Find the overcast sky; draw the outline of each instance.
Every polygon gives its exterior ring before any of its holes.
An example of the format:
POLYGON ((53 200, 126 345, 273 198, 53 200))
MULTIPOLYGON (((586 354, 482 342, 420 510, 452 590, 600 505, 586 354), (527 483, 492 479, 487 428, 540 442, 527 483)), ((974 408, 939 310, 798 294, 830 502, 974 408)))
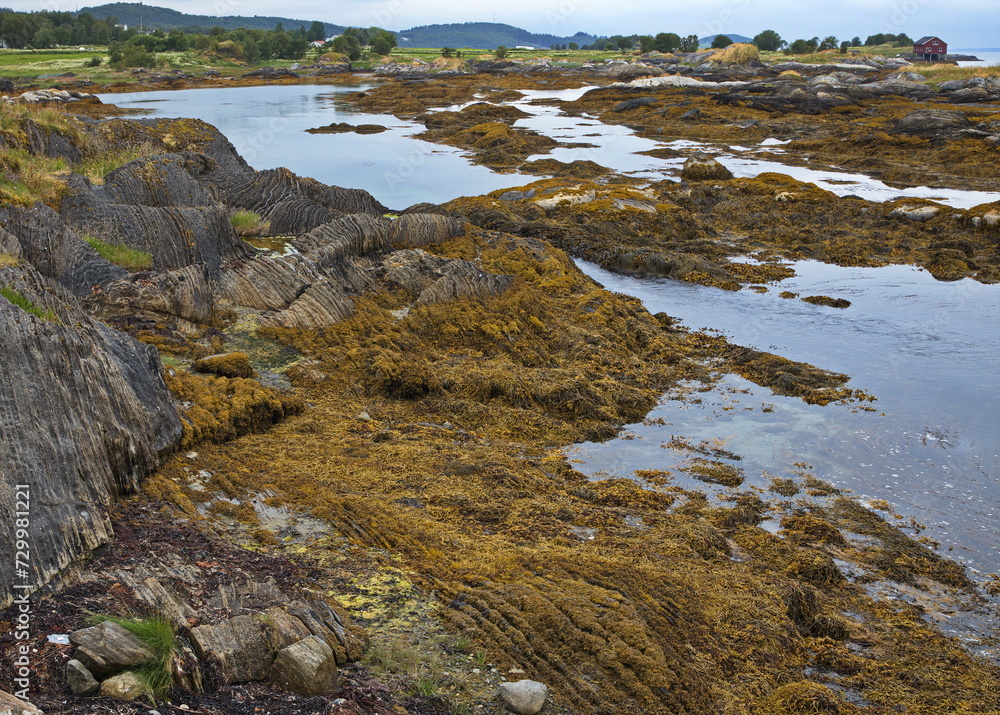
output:
MULTIPOLYGON (((230 15, 271 15, 357 26, 376 25, 398 31, 418 25, 458 22, 493 21, 510 24, 536 32, 567 35, 580 31, 601 35, 655 34, 660 31, 704 35, 732 32, 752 36, 765 29, 774 29, 786 40, 832 35, 844 40, 884 32, 896 34, 903 32, 917 40, 921 35, 938 35, 953 47, 1000 47, 1000 0, 742 0, 509 0, 489 3, 464 0, 240 0, 165 0, 146 4, 168 7, 193 14, 230 15)), ((78 3, 65 0, 40 0, 13 2, 6 3, 20 10, 58 9, 73 10, 80 6, 104 4, 93 0, 78 3)))

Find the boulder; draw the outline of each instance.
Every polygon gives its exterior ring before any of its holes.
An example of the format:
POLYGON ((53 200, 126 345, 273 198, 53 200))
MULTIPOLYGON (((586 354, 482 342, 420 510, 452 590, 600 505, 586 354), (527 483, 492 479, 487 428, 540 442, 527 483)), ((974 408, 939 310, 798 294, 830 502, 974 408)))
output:
POLYGON ((30 703, 21 700, 5 692, 0 691, 0 715, 42 715, 42 711, 30 703))
POLYGON ((520 681, 504 683, 500 685, 499 691, 507 709, 518 715, 536 715, 544 705, 548 690, 547 686, 539 682, 525 679, 520 681))
POLYGON ((259 615, 240 615, 216 625, 197 626, 191 630, 190 637, 195 650, 204 667, 210 685, 217 688, 224 685, 261 680, 267 677, 274 654, 270 635, 265 622, 259 615))
POLYGON ((685 162, 681 171, 682 179, 690 181, 721 180, 725 180, 733 178, 731 171, 711 156, 698 152, 690 156, 685 162))
POLYGON ((76 646, 75 657, 96 679, 102 679, 131 667, 155 660, 155 655, 149 647, 134 634, 120 625, 111 621, 104 621, 96 626, 76 631, 70 634, 70 642, 76 646))
POLYGON ((123 701, 133 701, 149 693, 149 688, 145 680, 138 674, 132 671, 126 671, 103 681, 100 686, 100 695, 123 701))
POLYGON ((91 672, 78 659, 71 659, 66 663, 65 675, 67 683, 72 691, 77 695, 84 696, 88 696, 96 694, 100 689, 100 683, 96 680, 91 672))
POLYGON ((310 697, 332 693, 339 688, 339 675, 333 651, 327 643, 318 636, 312 635, 278 651, 272 667, 273 676, 285 689, 310 697))
POLYGON ((653 97, 642 97, 624 101, 616 105, 611 111, 618 113, 627 111, 638 108, 652 105, 660 101, 653 97))
POLYGON ((892 210, 890 215, 920 222, 926 222, 938 215, 940 211, 940 207, 928 205, 911 205, 905 204, 892 210))

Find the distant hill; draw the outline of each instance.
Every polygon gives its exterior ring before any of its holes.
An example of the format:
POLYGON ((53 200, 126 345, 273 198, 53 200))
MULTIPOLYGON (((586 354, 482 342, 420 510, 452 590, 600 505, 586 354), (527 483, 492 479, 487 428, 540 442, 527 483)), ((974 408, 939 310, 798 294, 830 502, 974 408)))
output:
POLYGON ((599 37, 580 32, 570 37, 564 37, 546 34, 537 34, 506 24, 478 22, 470 23, 439 24, 415 27, 395 33, 400 47, 422 47, 439 48, 444 47, 482 49, 494 49, 501 45, 509 47, 526 46, 547 49, 554 44, 567 44, 572 41, 580 45, 593 43, 599 37))
MULTIPOLYGON (((119 22, 134 27, 168 30, 179 29, 190 31, 198 30, 207 31, 215 25, 228 30, 240 28, 271 30, 280 22, 286 30, 297 29, 301 26, 309 27, 313 21, 278 17, 252 16, 254 17, 193 15, 180 12, 172 9, 136 3, 112 3, 99 6, 82 8, 78 13, 88 13, 97 19, 105 19, 109 16, 116 16, 119 22)), ((327 37, 340 34, 345 27, 324 22, 327 37)))
MULTIPOLYGON (((752 43, 753 38, 738 34, 732 33, 718 33, 727 36, 735 43, 752 43)), ((700 38, 699 39, 699 46, 703 48, 710 47, 718 35, 712 35, 700 38)))

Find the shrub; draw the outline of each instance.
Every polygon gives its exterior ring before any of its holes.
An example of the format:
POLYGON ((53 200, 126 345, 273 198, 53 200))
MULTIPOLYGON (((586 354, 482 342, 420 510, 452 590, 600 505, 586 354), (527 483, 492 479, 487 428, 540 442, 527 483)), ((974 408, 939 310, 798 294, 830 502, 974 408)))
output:
POLYGON ((100 66, 103 62, 103 57, 95 56, 89 59, 85 64, 85 67, 95 68, 100 66))
POLYGON ((153 263, 151 254, 130 248, 123 244, 111 244, 92 236, 82 236, 83 240, 98 252, 102 257, 111 262, 130 271, 146 270, 152 267, 153 263))
POLYGON ((498 59, 503 59, 507 57, 509 51, 506 46, 501 45, 496 48, 494 55, 498 59))

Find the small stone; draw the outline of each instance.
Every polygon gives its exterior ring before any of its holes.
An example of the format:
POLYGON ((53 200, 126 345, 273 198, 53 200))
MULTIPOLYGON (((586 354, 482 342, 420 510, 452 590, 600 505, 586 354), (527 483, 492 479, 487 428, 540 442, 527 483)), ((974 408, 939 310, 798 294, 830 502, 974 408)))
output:
POLYGON ((184 711, 190 710, 190 706, 189 706, 186 704, 182 704, 177 707, 182 710, 186 710, 184 711))
POLYGON ((507 672, 510 674, 524 674, 525 672, 524 670, 514 667, 516 668, 510 668, 507 672))
POLYGON ((363 410, 357 414, 357 419, 361 421, 368 422, 372 419, 370 414, 365 410, 363 410))
POLYGON ((499 688, 500 694, 508 710, 518 715, 536 715, 544 705, 548 689, 543 683, 531 680, 522 680, 515 682, 502 683, 499 688))
POLYGON ((132 701, 148 693, 148 687, 144 679, 133 671, 125 671, 109 678, 101 683, 100 690, 100 695, 124 701, 132 701))
POLYGON ((78 695, 85 696, 95 695, 100 689, 100 683, 94 678, 92 674, 79 660, 71 659, 66 663, 65 676, 68 684, 73 692, 78 695))
POLYGON ((198 458, 198 453, 194 451, 192 451, 185 454, 186 458, 190 460, 194 460, 198 458))

